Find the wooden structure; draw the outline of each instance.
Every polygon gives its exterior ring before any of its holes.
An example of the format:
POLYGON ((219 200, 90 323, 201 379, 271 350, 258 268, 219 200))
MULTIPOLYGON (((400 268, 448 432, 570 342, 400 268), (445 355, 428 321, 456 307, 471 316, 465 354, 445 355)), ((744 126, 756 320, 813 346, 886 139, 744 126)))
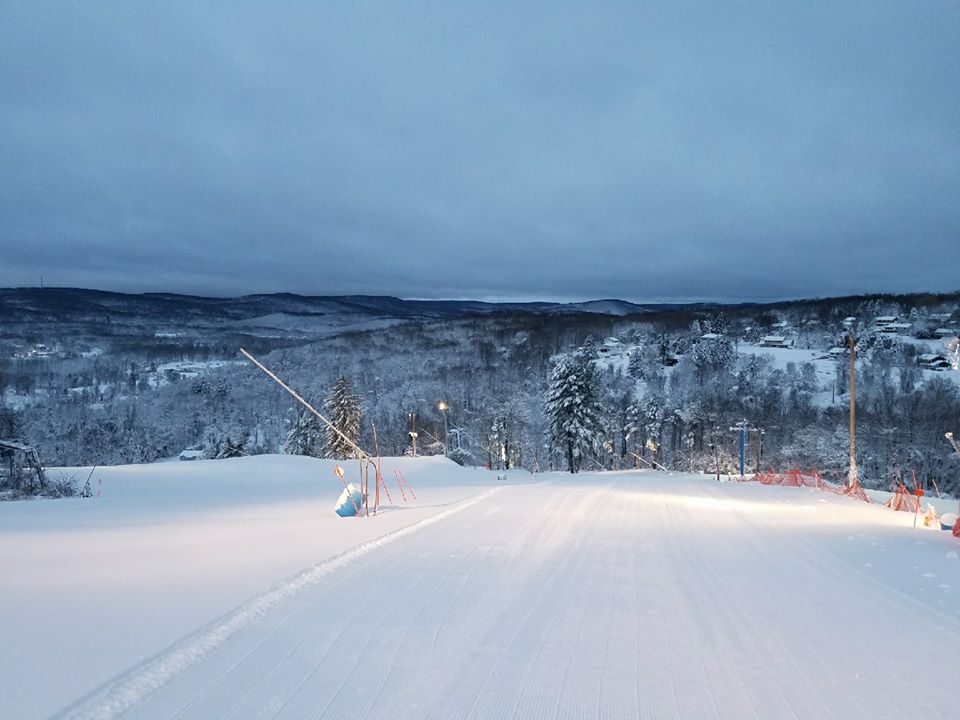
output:
POLYGON ((0 486, 19 491, 24 490, 45 488, 47 479, 39 459, 39 455, 35 448, 11 441, 0 440, 0 486))

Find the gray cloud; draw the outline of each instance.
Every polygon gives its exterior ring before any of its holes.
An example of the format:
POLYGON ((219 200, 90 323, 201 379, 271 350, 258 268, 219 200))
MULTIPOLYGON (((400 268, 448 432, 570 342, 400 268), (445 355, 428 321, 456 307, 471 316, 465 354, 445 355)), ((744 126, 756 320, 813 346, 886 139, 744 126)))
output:
POLYGON ((220 295, 281 291, 321 294, 362 293, 425 297, 676 298, 755 299, 864 292, 956 289, 955 258, 960 242, 960 42, 960 4, 937 2, 795 4, 671 3, 655 8, 619 3, 486 4, 221 3, 22 3, 0 5, 0 285, 55 284, 135 291, 164 290, 220 295))

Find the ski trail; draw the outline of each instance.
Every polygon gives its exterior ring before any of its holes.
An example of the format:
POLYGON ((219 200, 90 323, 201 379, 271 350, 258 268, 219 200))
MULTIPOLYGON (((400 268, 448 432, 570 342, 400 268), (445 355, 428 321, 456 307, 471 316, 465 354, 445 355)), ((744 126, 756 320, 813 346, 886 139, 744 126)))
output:
POLYGON ((248 602, 232 613, 177 644, 123 676, 103 687, 78 704, 54 716, 58 720, 112 720, 131 708, 187 668, 196 664, 231 637, 276 606, 305 589, 320 582, 332 573, 385 546, 442 521, 483 501, 501 489, 493 488, 476 497, 416 523, 363 544, 325 561, 283 582, 248 602))
MULTIPOLYGON (((847 566, 828 551, 850 532, 839 522, 822 523, 784 490, 765 491, 663 473, 552 476, 544 486, 510 486, 480 505, 481 496, 458 508, 458 518, 440 524, 441 515, 356 550, 348 564, 326 581, 312 583, 268 607, 155 691, 148 691, 122 711, 112 704, 101 717, 128 720, 398 720, 429 717, 433 720, 543 720, 582 719, 707 720, 723 718, 805 720, 864 717, 895 720, 921 709, 925 718, 950 718, 954 702, 949 676, 951 644, 917 642, 917 637, 955 637, 956 623, 947 616, 924 611, 911 618, 913 633, 891 633, 918 604, 847 566), (904 695, 898 669, 923 666, 904 695)), ((104 689, 116 694, 141 668, 104 689)), ((908 554, 921 564, 926 549, 908 554)))

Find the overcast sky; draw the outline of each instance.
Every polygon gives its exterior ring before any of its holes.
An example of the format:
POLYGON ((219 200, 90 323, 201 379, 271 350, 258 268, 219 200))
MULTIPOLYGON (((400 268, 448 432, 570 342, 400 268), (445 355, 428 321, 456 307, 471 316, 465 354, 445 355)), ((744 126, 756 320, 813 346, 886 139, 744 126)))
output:
POLYGON ((368 3, 52 2, 0 0, 0 286, 50 285, 222 295, 285 291, 313 294, 390 294, 404 297, 574 299, 613 297, 638 300, 759 299, 960 288, 960 2, 720 2, 368 3))

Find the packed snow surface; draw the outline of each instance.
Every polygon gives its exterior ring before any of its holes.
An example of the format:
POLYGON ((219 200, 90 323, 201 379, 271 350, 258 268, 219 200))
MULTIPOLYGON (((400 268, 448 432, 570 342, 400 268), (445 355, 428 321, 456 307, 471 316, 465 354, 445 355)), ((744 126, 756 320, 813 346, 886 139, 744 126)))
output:
POLYGON ((389 509, 377 518, 339 518, 330 509, 340 490, 330 463, 299 458, 260 458, 105 469, 101 499, 4 503, 0 512, 0 717, 59 717, 69 718, 619 718, 955 718, 957 697, 952 670, 960 637, 960 542, 948 533, 912 528, 913 516, 808 489, 716 482, 703 476, 647 472, 532 476, 461 469, 440 459, 386 461, 387 477, 399 466, 418 496, 405 506, 395 490, 389 509))

